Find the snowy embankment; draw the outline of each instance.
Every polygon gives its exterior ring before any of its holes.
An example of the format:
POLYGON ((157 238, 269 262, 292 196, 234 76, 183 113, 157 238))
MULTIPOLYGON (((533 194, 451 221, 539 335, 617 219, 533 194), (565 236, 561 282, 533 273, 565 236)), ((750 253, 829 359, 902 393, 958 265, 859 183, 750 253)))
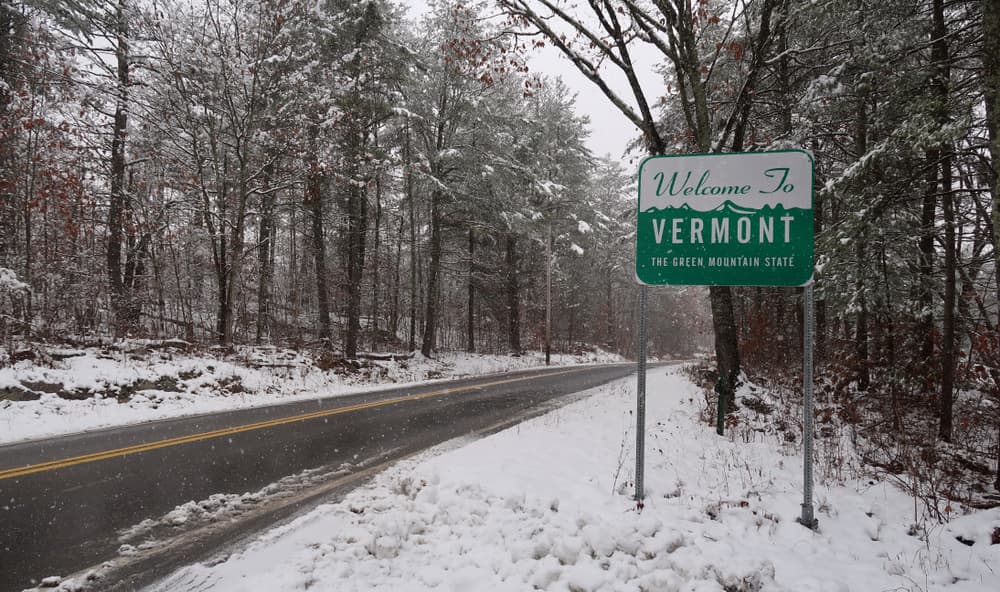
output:
POLYGON ((210 590, 214 592, 392 590, 521 591, 535 589, 556 591, 815 592, 923 591, 940 590, 997 592, 1000 583, 1000 508, 954 518, 947 524, 914 524, 914 500, 887 483, 868 480, 818 484, 815 500, 820 529, 814 533, 796 523, 801 501, 801 453, 799 445, 749 431, 722 439, 697 418, 704 404, 702 392, 675 368, 651 370, 648 384, 647 501, 640 513, 631 499, 634 455, 634 382, 625 380, 597 390, 593 396, 482 440, 453 443, 394 466, 339 503, 324 505, 265 534, 222 561, 187 567, 151 589, 156 592, 210 590))
MULTIPOLYGON (((545 366, 542 355, 530 353, 520 357, 448 353, 439 354, 433 360, 422 357, 365 361, 356 365, 292 351, 269 348, 238 348, 234 352, 213 354, 212 350, 195 353, 169 347, 144 348, 138 341, 124 351, 92 348, 51 350, 31 354, 31 359, 12 361, 0 349, 0 444, 181 416, 276 404, 295 400, 334 396, 427 381, 517 370, 545 366)), ((620 362, 621 356, 599 352, 576 355, 554 355, 553 365, 620 362)))

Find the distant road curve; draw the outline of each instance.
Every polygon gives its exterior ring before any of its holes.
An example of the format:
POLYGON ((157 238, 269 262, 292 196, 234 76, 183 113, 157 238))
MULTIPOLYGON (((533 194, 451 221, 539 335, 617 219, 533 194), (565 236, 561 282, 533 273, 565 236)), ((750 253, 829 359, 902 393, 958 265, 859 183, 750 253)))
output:
POLYGON ((212 414, 173 419, 36 441, 0 446, 0 591, 15 591, 38 584, 43 577, 68 575, 119 556, 119 532, 146 519, 157 518, 189 500, 203 500, 216 493, 252 493, 287 476, 326 466, 331 479, 246 516, 231 528, 211 528, 178 545, 145 554, 97 585, 101 590, 129 590, 162 575, 178 565, 199 559, 214 547, 289 514, 311 502, 357 485, 377 467, 458 436, 505 427, 572 399, 571 395, 635 373, 632 363, 540 369, 212 414))

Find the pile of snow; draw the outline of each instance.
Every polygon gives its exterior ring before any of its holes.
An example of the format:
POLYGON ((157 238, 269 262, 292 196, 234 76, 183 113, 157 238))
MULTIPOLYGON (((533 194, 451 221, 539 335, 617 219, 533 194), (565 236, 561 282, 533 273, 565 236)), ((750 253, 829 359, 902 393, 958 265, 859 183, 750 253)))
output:
POLYGON ((18 279, 14 271, 7 268, 0 267, 0 293, 6 292, 29 291, 31 286, 19 280, 18 279))
POLYGON ((651 370, 648 381, 646 503, 641 512, 631 499, 634 459, 634 383, 625 380, 597 390, 591 397, 485 439, 454 443, 393 467, 339 503, 327 504, 263 535, 221 561, 187 567, 151 588, 151 592, 191 590, 234 591, 456 590, 645 591, 686 592, 997 591, 1000 587, 1000 508, 959 517, 944 525, 914 522, 914 501, 887 483, 870 481, 819 484, 815 497, 819 528, 816 533, 799 525, 802 477, 799 445, 771 435, 746 442, 738 436, 720 438, 699 418, 704 404, 702 392, 675 369, 651 370))
MULTIPOLYGON (((507 371, 544 366, 544 356, 533 352, 519 357, 445 353, 428 360, 418 354, 412 359, 371 361, 359 371, 339 372, 324 368, 322 361, 297 351, 269 348, 238 348, 234 354, 190 353, 165 347, 140 353, 86 348, 51 350, 0 367, 0 444, 42 437, 202 413, 273 404, 294 400, 343 395, 383 387, 507 371)), ((575 355, 553 355, 553 364, 560 365, 623 361, 619 356, 600 352, 575 355)))

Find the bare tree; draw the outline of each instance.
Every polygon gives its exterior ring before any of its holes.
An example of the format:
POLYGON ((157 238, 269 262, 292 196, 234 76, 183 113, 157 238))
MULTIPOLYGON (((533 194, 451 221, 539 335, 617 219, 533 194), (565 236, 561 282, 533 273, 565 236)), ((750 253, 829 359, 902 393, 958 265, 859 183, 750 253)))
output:
MULTIPOLYGON (((1000 173, 1000 0, 982 0, 983 38, 982 56, 984 69, 983 74, 987 120, 987 128, 990 145, 991 169, 989 177, 989 184, 992 194, 992 224, 994 252, 994 266, 998 288, 1000 288, 1000 251, 997 247, 1000 243, 1000 173)), ((997 421, 998 442, 997 447, 997 476, 993 486, 1000 491, 1000 417, 997 421)), ((1000 322, 995 326, 1000 327, 1000 322)))
MULTIPOLYGON (((709 106, 712 71, 719 65, 720 51, 705 57, 700 45, 699 24, 710 18, 702 4, 684 0, 645 2, 641 0, 596 0, 574 10, 552 0, 498 0, 509 14, 528 23, 566 56, 638 130, 649 154, 663 155, 671 143, 658 128, 653 112, 651 97, 662 95, 662 89, 645 89, 640 82, 634 56, 636 43, 653 47, 672 65, 678 100, 686 125, 690 148, 699 152, 715 152, 729 149, 742 150, 743 133, 747 125, 756 80, 767 59, 771 36, 770 19, 777 1, 766 0, 755 14, 748 2, 737 2, 722 42, 743 22, 743 35, 750 39, 748 67, 726 83, 739 90, 728 103, 728 109, 717 112, 709 106), (615 91, 601 69, 610 66, 624 77, 628 85, 628 95, 615 91)), ((731 401, 740 367, 738 341, 731 288, 715 286, 710 289, 717 360, 720 384, 731 401)))

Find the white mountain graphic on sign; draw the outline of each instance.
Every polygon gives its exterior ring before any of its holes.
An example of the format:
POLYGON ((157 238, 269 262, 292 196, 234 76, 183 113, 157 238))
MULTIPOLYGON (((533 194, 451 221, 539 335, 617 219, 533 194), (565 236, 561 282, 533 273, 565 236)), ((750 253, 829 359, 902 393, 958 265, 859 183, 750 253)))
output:
POLYGON ((679 206, 668 206, 661 208, 653 206, 650 207, 645 210, 644 213, 653 213, 661 211, 674 210, 693 210, 687 203, 685 203, 679 206))
MULTIPOLYGON (((742 216, 747 216, 770 211, 784 211, 785 209, 780 203, 776 206, 765 205, 761 210, 740 206, 729 200, 708 211, 712 212, 730 214, 742 216)), ((642 212, 648 214, 670 211, 695 212, 705 213, 700 210, 694 210, 687 202, 677 206, 670 205, 663 207, 650 206, 642 212)))
POLYGON ((743 208, 728 200, 711 210, 717 212, 727 212, 739 215, 751 215, 757 213, 758 210, 743 208))

